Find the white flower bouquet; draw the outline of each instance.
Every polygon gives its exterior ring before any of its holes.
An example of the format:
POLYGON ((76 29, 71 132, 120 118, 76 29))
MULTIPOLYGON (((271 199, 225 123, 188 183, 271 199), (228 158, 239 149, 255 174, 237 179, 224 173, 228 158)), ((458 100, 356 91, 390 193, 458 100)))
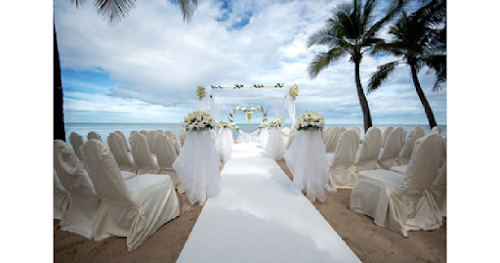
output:
POLYGON ((296 127, 298 131, 311 129, 322 130, 324 126, 324 117, 315 112, 305 112, 299 116, 296 125, 296 127))
POLYGON ((292 87, 290 87, 289 91, 289 95, 294 98, 298 96, 298 87, 295 83, 292 87))
POLYGON ((274 118, 270 120, 269 123, 269 127, 278 127, 278 128, 283 126, 283 122, 278 118, 274 118))
POLYGON ((215 128, 215 121, 211 115, 203 111, 194 111, 184 118, 184 122, 182 126, 183 127, 185 127, 187 131, 196 130, 211 129, 215 128))
POLYGON ((197 89, 196 93, 200 100, 204 97, 206 96, 206 88, 202 86, 198 86, 197 89))
POLYGON ((220 120, 218 123, 218 127, 222 129, 227 128, 232 128, 233 126, 233 124, 225 120, 220 120))

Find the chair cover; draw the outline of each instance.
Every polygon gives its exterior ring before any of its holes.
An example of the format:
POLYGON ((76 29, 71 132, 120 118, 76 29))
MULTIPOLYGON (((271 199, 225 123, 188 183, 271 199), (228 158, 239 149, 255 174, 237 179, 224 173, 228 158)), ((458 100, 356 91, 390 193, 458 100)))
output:
POLYGON ((328 164, 324 144, 321 138, 320 131, 299 131, 288 151, 283 155, 288 167, 293 175, 293 189, 298 192, 304 192, 312 203, 317 199, 321 202, 325 202, 325 197, 324 190, 328 182, 328 164))
POLYGON ((406 132, 403 128, 397 127, 390 133, 383 149, 377 162, 380 168, 389 170, 392 165, 394 164, 395 160, 398 156, 405 142, 406 132))
POLYGON ((355 158, 357 151, 359 147, 359 137, 355 131, 350 130, 342 133, 339 139, 332 163, 329 169, 329 176, 328 189, 334 191, 338 188, 352 188, 357 178, 357 170, 355 164, 355 158))
POLYGON ((181 152, 173 164, 173 167, 179 176, 189 201, 192 204, 198 202, 202 207, 207 199, 213 197, 219 192, 220 178, 219 168, 220 163, 211 134, 207 129, 203 131, 190 131, 181 152))
POLYGON ((360 149, 356 157, 355 164, 358 170, 370 170, 377 169, 377 161, 381 147, 381 143, 382 137, 380 129, 376 127, 370 127, 367 131, 360 149))
POLYGON ((127 140, 123 132, 118 130, 113 133, 115 133, 119 135, 122 140, 122 141, 124 145, 127 150, 127 152, 131 152, 131 150, 127 142, 127 140))
POLYGON ((55 168, 53 172, 54 178, 54 200, 53 198, 54 208, 53 212, 54 216, 54 219, 59 219, 59 220, 63 219, 66 215, 68 208, 70 200, 70 196, 69 192, 67 192, 61 184, 58 176, 57 175, 55 168))
POLYGON ((447 173, 446 162, 445 160, 439 171, 439 173, 430 190, 431 195, 439 210, 441 215, 442 216, 446 217, 447 215, 447 192, 446 190, 447 186, 446 181, 447 173))
POLYGON ((181 147, 179 143, 179 141, 176 136, 174 132, 172 131, 166 131, 166 134, 171 138, 174 143, 175 150, 177 155, 181 154, 180 153, 181 147))
POLYGON ((62 186, 70 195, 70 200, 68 209, 65 217, 61 220, 60 225, 61 230, 67 231, 81 235, 88 239, 92 239, 101 204, 101 200, 95 193, 93 184, 76 159, 74 153, 69 146, 63 140, 54 140, 54 168, 62 186))
POLYGON ((408 164, 404 164, 406 165, 391 166, 390 170, 396 172, 403 174, 407 174, 408 166, 408 164))
POLYGON ((353 128, 349 129, 355 131, 358 135, 359 138, 361 135, 361 131, 360 127, 354 126, 356 127, 351 127, 353 128))
POLYGON ((216 149, 220 160, 224 162, 231 158, 232 150, 232 146, 233 142, 232 137, 232 130, 229 128, 225 128, 220 130, 219 134, 216 138, 215 143, 216 149))
POLYGON ((146 136, 140 133, 133 133, 131 136, 131 148, 133 157, 136 164, 138 168, 137 174, 141 175, 142 174, 155 174, 159 172, 159 168, 157 164, 154 160, 150 151, 147 141, 146 136))
POLYGON ((437 126, 435 126, 431 129, 431 133, 432 132, 436 133, 441 134, 441 129, 442 131, 441 127, 437 126))
POLYGON ((267 152, 270 157, 276 160, 282 160, 285 147, 285 143, 284 143, 282 134, 279 128, 275 127, 271 127, 270 133, 266 147, 267 152))
POLYGON ((181 130, 179 133, 179 139, 181 146, 182 148, 187 137, 188 133, 186 130, 181 130))
POLYGON ((107 142, 110 150, 112 152, 115 159, 121 171, 129 171, 137 174, 137 166, 134 161, 130 159, 126 148, 120 136, 116 133, 110 133, 107 138, 107 142))
POLYGON ((387 170, 374 170, 360 171, 358 179, 351 194, 350 203, 350 209, 374 218, 374 223, 380 226, 384 226, 406 237, 408 230, 431 230, 439 228, 442 224, 442 218, 440 212, 429 191, 438 174, 439 167, 444 163, 442 152, 443 139, 437 134, 430 134, 417 140, 413 152, 406 175, 387 170))
POLYGON ((176 171, 173 168, 173 164, 178 155, 177 154, 175 148, 175 142, 166 134, 161 133, 157 135, 157 156, 158 164, 160 168, 160 174, 168 174, 171 178, 171 179, 179 193, 183 193, 184 191, 181 180, 179 178, 176 171))
POLYGON ((147 136, 148 132, 144 130, 140 130, 139 133, 145 136, 147 136))
POLYGON ((147 133, 146 138, 150 151, 152 154, 156 154, 155 136, 160 133, 157 131, 150 131, 148 132, 147 133))
POLYGON ((387 141, 389 135, 394 129, 394 127, 390 126, 388 128, 387 126, 384 130, 382 138, 382 143, 381 147, 384 148, 387 141))
POLYGON ((119 169, 109 149, 100 141, 91 140, 85 143, 83 148, 89 167, 89 175, 94 183, 97 194, 102 200, 102 209, 98 219, 94 237, 97 242, 111 236, 127 237, 127 251, 134 250, 163 225, 180 214, 179 203, 170 176, 163 175, 144 174, 125 181, 121 178, 119 169))
POLYGON ((99 133, 98 135, 98 133, 94 131, 90 131, 87 136, 87 140, 95 139, 101 141, 102 141, 102 139, 100 135, 99 133))
POLYGON ((329 153, 334 153, 336 150, 338 141, 343 132, 347 131, 345 127, 331 127, 325 137, 327 141, 326 146, 326 152, 329 153))
POLYGON ((75 132, 71 132, 69 139, 74 152, 79 160, 80 161, 84 160, 82 159, 81 148, 80 148, 84 143, 83 137, 79 134, 75 132))
POLYGON ((416 140, 424 136, 425 136, 425 130, 421 127, 417 126, 412 129, 407 137, 405 142, 402 148, 397 157, 392 165, 395 166, 403 165, 408 164, 412 154, 414 145, 416 140))
POLYGON ((267 144, 269 137, 269 132, 267 127, 263 127, 265 128, 261 129, 259 136, 259 141, 262 146, 265 147, 267 146, 267 144))

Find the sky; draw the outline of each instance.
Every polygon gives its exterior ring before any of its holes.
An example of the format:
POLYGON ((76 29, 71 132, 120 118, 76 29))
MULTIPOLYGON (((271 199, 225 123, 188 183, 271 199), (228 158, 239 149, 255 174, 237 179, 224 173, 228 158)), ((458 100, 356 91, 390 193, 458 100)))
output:
MULTIPOLYGON (((285 89, 259 89, 251 95, 241 92, 233 97, 255 97, 265 98, 282 96, 293 83, 299 85, 299 95, 296 99, 296 116, 306 111, 314 111, 324 116, 327 124, 362 124, 363 120, 354 81, 354 65, 346 55, 325 69, 313 80, 307 70, 316 53, 327 51, 325 46, 313 46, 308 48, 306 44, 309 36, 324 26, 334 7, 344 1, 318 0, 311 1, 295 0, 269 1, 265 0, 242 0, 236 1, 200 0, 190 23, 183 21, 181 10, 175 1, 158 0, 148 1, 139 1, 126 17, 112 27, 97 12, 90 0, 85 6, 77 8, 69 0, 55 0, 54 13, 62 73, 65 121, 74 123, 97 122, 138 123, 179 123, 189 113, 199 108, 199 102, 196 93, 196 86, 224 86, 284 83, 285 89)), ((378 90, 367 95, 373 124, 428 124, 427 118, 413 86, 409 67, 403 64, 394 73, 378 90)), ((433 110, 438 124, 447 125, 447 83, 442 84, 443 89, 438 92, 431 91, 436 77, 425 68, 418 75, 427 98, 433 110)), ((366 88, 369 78, 378 66, 399 58, 381 54, 375 58, 365 54, 361 64, 361 82, 366 88)), ((263 104, 281 105, 281 100, 234 100, 226 100, 217 119, 226 119, 230 109, 238 105, 250 107, 263 104)), ((387 1, 382 1, 378 7, 376 13, 379 17, 387 7, 387 1)), ((226 92, 214 91, 214 98, 226 97, 226 92)), ((387 26, 380 33, 382 37, 388 37, 387 26)), ((236 120, 243 120, 243 113, 236 120)))

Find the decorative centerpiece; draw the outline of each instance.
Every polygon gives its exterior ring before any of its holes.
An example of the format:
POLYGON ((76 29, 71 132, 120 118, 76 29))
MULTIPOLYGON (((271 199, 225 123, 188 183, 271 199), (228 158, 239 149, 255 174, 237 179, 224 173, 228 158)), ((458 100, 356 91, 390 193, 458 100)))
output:
MULTIPOLYGON (((237 111, 241 111, 245 113, 245 116, 248 122, 252 120, 254 112, 258 110, 262 112, 263 114, 263 122, 267 122, 268 117, 267 116, 267 110, 265 109, 260 105, 257 105, 259 106, 249 108, 249 109, 245 107, 241 107, 239 106, 231 110, 230 111, 228 118, 233 128, 237 131, 241 133, 243 132, 236 124, 233 120, 233 116, 237 111)), ((259 125, 259 127, 256 131, 256 132, 260 131, 261 127, 259 125)))
POLYGON ((305 130, 322 130, 324 126, 324 117, 315 112, 305 112, 299 116, 296 124, 296 128, 298 131, 305 130))
POLYGON ((218 127, 222 129, 227 128, 232 128, 233 126, 233 124, 225 120, 220 120, 218 123, 218 127))
POLYGON ((275 127, 279 128, 283 126, 283 121, 282 121, 278 118, 275 118, 271 119, 269 123, 269 127, 275 127))
POLYGON ((289 95, 295 99, 298 95, 298 87, 295 83, 294 85, 290 87, 289 91, 289 95))
POLYGON ((203 111, 194 111, 184 118, 184 122, 182 126, 183 127, 185 127, 187 131, 198 130, 212 129, 215 128, 215 121, 211 115, 203 111))
POLYGON ((202 86, 198 86, 197 89, 196 93, 200 100, 204 97, 206 96, 206 88, 202 86))

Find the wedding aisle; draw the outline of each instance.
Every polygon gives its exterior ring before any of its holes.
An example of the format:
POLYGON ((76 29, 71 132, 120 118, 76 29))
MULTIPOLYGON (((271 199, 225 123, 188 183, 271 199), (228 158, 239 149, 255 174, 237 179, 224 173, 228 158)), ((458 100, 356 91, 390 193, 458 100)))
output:
POLYGON ((263 149, 252 143, 245 144, 234 144, 232 158, 226 162, 221 174, 220 194, 215 197, 207 200, 177 261, 182 262, 361 262, 357 257, 310 202, 303 194, 293 194, 291 190, 292 183, 273 159, 269 158, 263 149))

